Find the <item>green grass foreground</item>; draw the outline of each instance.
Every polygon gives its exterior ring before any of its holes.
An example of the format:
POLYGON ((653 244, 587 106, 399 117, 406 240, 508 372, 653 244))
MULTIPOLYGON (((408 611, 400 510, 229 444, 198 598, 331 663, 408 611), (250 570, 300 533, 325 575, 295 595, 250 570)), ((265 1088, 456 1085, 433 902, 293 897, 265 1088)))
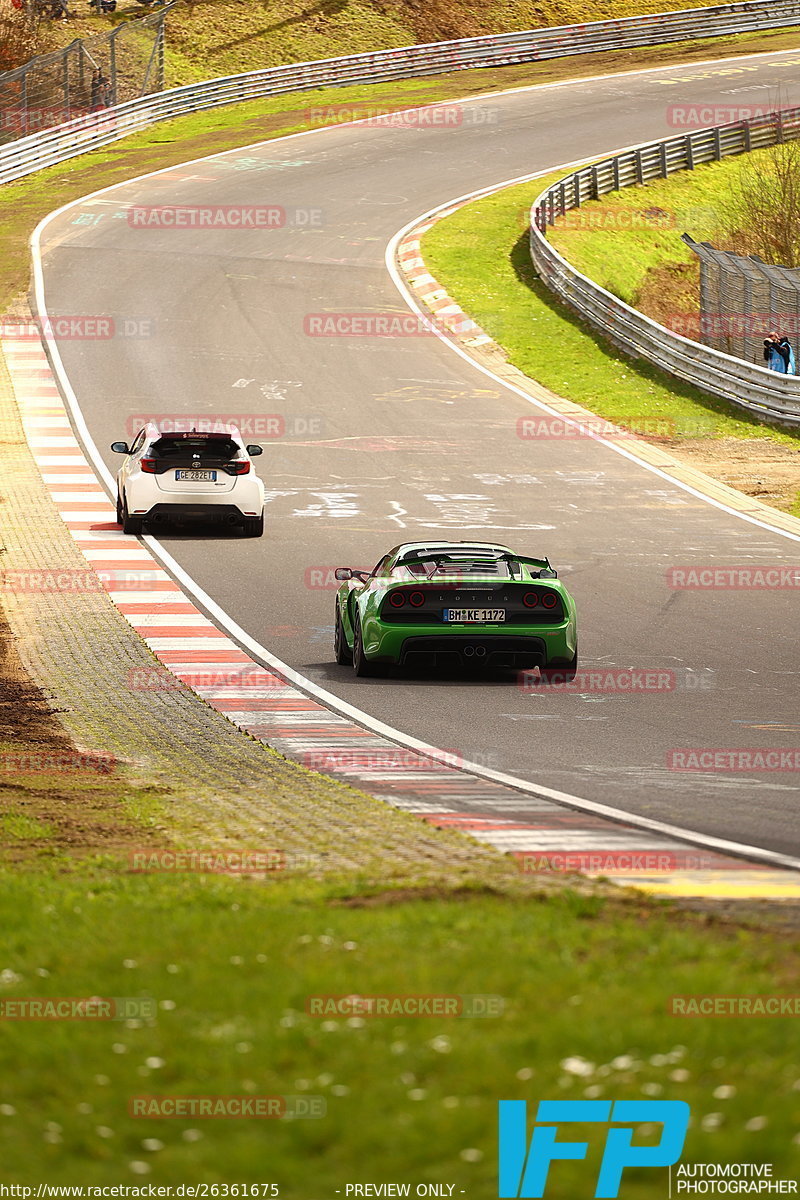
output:
MULTIPOLYGON (((496 1105, 499 1098, 671 1098, 689 1101, 693 1115, 684 1161, 770 1161, 786 1175, 796 1154, 798 1065, 791 1018, 681 1018, 668 1013, 670 995, 796 993, 797 960, 785 937, 712 923, 649 903, 566 893, 539 901, 487 894, 361 896, 339 884, 114 873, 98 867, 70 875, 0 875, 0 919, 4 931, 0 998, 101 996, 150 998, 156 1005, 154 1020, 2 1022, 5 1060, 0 1126, 4 1178, 20 1183, 277 1182, 284 1197, 324 1200, 346 1183, 361 1180, 451 1182, 473 1196, 496 1196, 496 1105), (143 1095, 300 1095, 325 1097, 328 1115, 319 1119, 135 1119, 127 1115, 128 1098, 143 1095), (505 998, 504 1014, 485 1018, 319 1018, 306 1014, 307 996, 353 994, 491 994, 505 998)), ((556 1200, 588 1194, 585 1165, 559 1164, 551 1191, 556 1200)), ((632 1200, 666 1195, 666 1174, 643 1171, 626 1176, 624 1195, 632 1200)))

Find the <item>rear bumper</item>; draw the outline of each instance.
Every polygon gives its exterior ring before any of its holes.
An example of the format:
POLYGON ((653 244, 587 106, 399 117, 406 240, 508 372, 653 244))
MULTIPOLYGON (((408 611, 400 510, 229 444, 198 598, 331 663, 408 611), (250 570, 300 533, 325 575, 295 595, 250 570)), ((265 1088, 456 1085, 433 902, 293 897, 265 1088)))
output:
POLYGON ((455 664, 494 667, 531 668, 535 666, 565 665, 572 661, 576 647, 576 632, 574 622, 568 621, 556 627, 516 629, 500 626, 461 626, 445 632, 441 624, 408 629, 374 620, 368 622, 364 630, 365 650, 369 659, 402 664, 427 661, 435 665, 455 664))
POLYGON ((233 481, 233 485, 215 492, 211 488, 193 491, 163 488, 152 483, 153 476, 140 476, 126 482, 124 488, 129 514, 152 520, 154 514, 168 515, 172 512, 188 517, 193 512, 201 513, 207 519, 213 519, 216 512, 223 514, 221 520, 232 511, 238 513, 240 518, 245 515, 260 515, 264 505, 264 493, 256 476, 244 476, 233 481))
POLYGON ((523 669, 546 664, 546 651, 543 639, 536 637, 474 634, 476 635, 422 636, 405 638, 399 660, 401 665, 427 662, 436 665, 452 665, 519 668, 523 669))
POLYGON ((245 515, 235 504, 217 504, 189 503, 183 501, 175 504, 162 502, 155 504, 145 513, 136 513, 147 523, 192 520, 225 524, 233 524, 242 522, 245 515))

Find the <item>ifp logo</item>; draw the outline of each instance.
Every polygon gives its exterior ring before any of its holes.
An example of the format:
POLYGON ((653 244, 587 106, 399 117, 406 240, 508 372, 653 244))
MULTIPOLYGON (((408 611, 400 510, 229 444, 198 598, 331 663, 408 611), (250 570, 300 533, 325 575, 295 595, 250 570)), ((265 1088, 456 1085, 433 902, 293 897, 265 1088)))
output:
POLYGON ((679 1159, 683 1148, 690 1112, 689 1105, 682 1101, 545 1101, 539 1103, 530 1145, 527 1134, 527 1105, 525 1101, 499 1101, 499 1197, 504 1200, 544 1197, 551 1163, 560 1160, 580 1160, 586 1158, 589 1142, 556 1141, 560 1123, 594 1123, 613 1127, 605 1131, 605 1146, 594 1193, 595 1198, 617 1198, 625 1167, 668 1167, 679 1159), (657 1145, 633 1146, 633 1127, 641 1122, 657 1123, 663 1126, 657 1145))

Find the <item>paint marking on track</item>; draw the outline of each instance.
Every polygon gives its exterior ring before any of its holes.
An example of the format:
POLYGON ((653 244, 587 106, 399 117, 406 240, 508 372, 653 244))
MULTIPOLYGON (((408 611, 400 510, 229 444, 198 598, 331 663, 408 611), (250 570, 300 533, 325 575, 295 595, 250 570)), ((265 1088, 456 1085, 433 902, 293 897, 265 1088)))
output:
MULTIPOLYGON (((313 699, 278 672, 263 665, 193 604, 146 546, 121 532, 110 500, 93 473, 73 432, 63 435, 67 413, 61 402, 52 404, 44 420, 13 342, 3 345, 28 441, 43 477, 67 527, 113 603, 145 641, 161 664, 160 669, 132 672, 130 687, 136 688, 182 687, 191 689, 236 726, 311 769, 336 776, 436 826, 454 828, 518 859, 523 870, 532 862, 541 866, 553 853, 579 855, 592 851, 622 856, 620 869, 601 872, 616 882, 674 896, 800 897, 800 876, 791 870, 754 866, 740 859, 713 852, 704 871, 674 868, 647 875, 624 866, 660 853, 679 864, 687 859, 687 842, 566 808, 554 800, 539 798, 533 802, 506 784, 485 779, 366 729, 313 699), (83 476, 80 486, 88 511, 77 511, 72 495, 64 492, 60 476, 50 477, 49 433, 62 430, 62 459, 83 476), (517 805, 524 816, 504 815, 517 805)), ((42 348, 38 360, 39 379, 50 368, 42 348)))
MULTIPOLYGON (((582 814, 588 826, 602 818, 611 833, 627 832, 632 848, 643 838, 655 834, 683 848, 697 845, 713 854, 728 855, 727 862, 738 868, 738 877, 744 885, 737 894, 748 896, 743 860, 760 863, 771 869, 758 871, 761 889, 773 887, 775 896, 800 894, 800 859, 686 830, 511 776, 471 763, 450 769, 454 802, 472 806, 467 816, 480 819, 479 804, 484 806, 490 819, 492 806, 505 809, 519 799, 524 807, 549 813, 554 824, 563 821, 565 812, 582 814)), ((214 647, 200 646, 193 639, 190 663, 184 645, 160 649, 157 656, 167 669, 180 663, 181 668, 206 668, 210 665, 258 666, 273 670, 284 686, 295 688, 305 698, 311 697, 319 726, 325 729, 325 739, 329 737, 328 723, 332 718, 344 740, 345 731, 352 740, 342 742, 349 750, 355 744, 396 750, 400 747, 417 752, 427 760, 440 761, 444 752, 389 726, 313 683, 284 663, 242 629, 211 599, 152 536, 143 539, 153 556, 153 567, 146 572, 149 591, 170 590, 179 582, 187 596, 196 599, 226 633, 224 639, 209 637, 214 647)), ((60 358, 56 342, 49 334, 45 339, 66 405, 97 479, 105 486, 104 507, 89 513, 61 510, 75 539, 79 542, 99 530, 121 537, 107 499, 115 486, 92 438, 60 358)), ((301 742, 290 719, 264 730, 265 713, 257 713, 261 725, 241 726, 300 761, 310 745, 320 748, 321 742, 314 742, 306 724, 301 742)), ((37 305, 40 316, 46 316, 40 241, 46 225, 72 208, 105 196, 123 185, 111 185, 52 212, 40 222, 31 239, 37 305)), ((88 465, 76 440, 71 451, 57 441, 55 445, 35 448, 35 456, 43 472, 71 470, 87 471, 88 465)), ((394 787, 390 776, 381 790, 373 784, 364 788, 396 807, 425 810, 434 822, 441 816, 456 815, 456 809, 440 809, 432 816, 421 792, 394 787)), ((671 68, 663 66, 508 89, 490 96, 573 87, 609 79, 663 73, 671 68)), ((223 151, 126 181, 127 185, 147 180, 154 183, 179 178, 178 171, 217 160, 231 152, 223 151)), ((702 883, 677 871, 672 877, 661 877, 660 884, 674 886, 674 894, 707 894, 702 883)), ((503 183, 500 187, 532 180, 559 169, 570 170, 590 160, 584 159, 565 164, 557 164, 503 183)), ((780 57, 774 51, 728 59, 715 59, 693 64, 695 68, 734 61, 780 57)), ((413 222, 395 236, 387 250, 387 263, 395 281, 394 248, 417 222, 413 222)), ((27 405, 24 398, 24 379, 21 373, 19 383, 23 409, 32 412, 41 394, 32 391, 27 405)), ((325 769, 359 785, 359 771, 335 770, 330 763, 325 769)), ((118 598, 121 572, 102 572, 111 576, 109 594, 118 598)), ((325 135, 325 128, 290 135, 269 142, 325 135)), ((461 105, 486 101, 486 93, 460 98, 461 105)), ((48 362, 38 346, 39 366, 46 384, 48 362)), ((31 355, 29 345, 24 348, 25 367, 37 364, 37 354, 31 355)), ((642 885, 642 879, 616 874, 617 880, 642 885)), ((254 143, 236 151, 260 150, 265 143, 254 143)), ((703 500, 729 512, 725 505, 702 495, 703 500)), ((471 195, 448 203, 453 211, 471 195)), ((669 482, 689 492, 693 490, 670 478, 669 482)), ((797 541, 790 532, 771 529, 797 541)), ((52 404, 52 394, 47 388, 47 404, 52 404)), ((355 120, 347 125, 360 126, 365 121, 355 120)), ((494 185, 485 194, 498 190, 494 185)), ((461 355, 474 363, 463 350, 461 355)), ((612 444, 611 449, 625 453, 612 444)), ((497 377, 485 371, 495 382, 497 377)))

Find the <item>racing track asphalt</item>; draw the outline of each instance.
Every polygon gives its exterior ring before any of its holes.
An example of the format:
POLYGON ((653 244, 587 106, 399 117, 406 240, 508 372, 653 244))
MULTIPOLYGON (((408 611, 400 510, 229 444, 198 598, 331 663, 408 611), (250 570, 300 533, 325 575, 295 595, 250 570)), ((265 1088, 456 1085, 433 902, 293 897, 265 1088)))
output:
MULTIPOLYGON (((130 433, 135 414, 281 415, 287 433, 270 442, 258 466, 268 488, 267 533, 260 542, 198 531, 160 535, 159 540, 198 584, 250 634, 309 679, 389 725, 474 761, 565 792, 696 830, 788 853, 800 853, 796 773, 684 774, 666 768, 668 750, 689 747, 795 747, 798 743, 797 604, 792 591, 670 591, 664 574, 671 565, 797 564, 797 542, 720 510, 590 439, 519 439, 516 420, 537 414, 523 398, 481 374, 434 337, 313 338, 303 330, 307 313, 407 311, 384 265, 389 238, 420 213, 469 191, 671 133, 668 104, 750 104, 778 94, 791 105, 800 52, 639 73, 481 98, 464 105, 461 124, 439 127, 340 126, 268 143, 134 181, 72 206, 45 226, 41 238, 46 309, 54 314, 112 314, 117 323, 152 321, 151 335, 57 342, 63 364, 94 439, 112 470, 119 464, 107 444, 130 433), (314 585, 335 564, 369 567, 394 543, 428 537, 497 539, 531 555, 548 554, 579 602, 581 665, 674 669, 675 691, 632 695, 524 693, 513 682, 416 674, 361 682, 331 661, 332 591, 314 585), (272 230, 172 230, 131 226, 125 206, 182 205, 282 205, 296 221, 272 230)), ((520 793, 519 814, 531 803, 520 793)))

